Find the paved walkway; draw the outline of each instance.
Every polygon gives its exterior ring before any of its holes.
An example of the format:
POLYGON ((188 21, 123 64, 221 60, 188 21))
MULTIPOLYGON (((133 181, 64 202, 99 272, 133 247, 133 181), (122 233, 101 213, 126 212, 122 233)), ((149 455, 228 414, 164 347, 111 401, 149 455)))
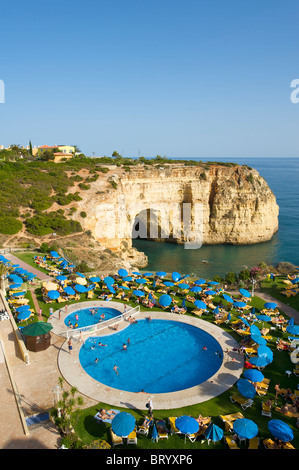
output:
POLYGON ((6 253, 8 254, 5 254, 5 258, 9 260, 14 264, 18 264, 23 268, 34 274, 36 274, 37 278, 43 281, 47 281, 53 279, 51 276, 42 272, 38 269, 33 267, 15 256, 10 253, 6 253))

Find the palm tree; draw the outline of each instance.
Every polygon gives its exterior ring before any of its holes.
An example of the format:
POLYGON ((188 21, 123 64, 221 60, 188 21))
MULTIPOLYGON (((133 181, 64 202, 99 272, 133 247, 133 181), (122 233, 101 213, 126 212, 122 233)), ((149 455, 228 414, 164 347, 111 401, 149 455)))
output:
POLYGON ((4 293, 5 291, 5 279, 6 275, 9 271, 9 269, 6 265, 1 262, 0 265, 0 291, 1 289, 4 293))

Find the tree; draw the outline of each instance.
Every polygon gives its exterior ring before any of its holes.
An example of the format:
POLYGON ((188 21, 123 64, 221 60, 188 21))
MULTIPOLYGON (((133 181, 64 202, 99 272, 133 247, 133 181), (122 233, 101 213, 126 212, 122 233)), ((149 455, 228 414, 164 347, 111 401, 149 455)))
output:
POLYGON ((64 380, 61 376, 58 381, 58 385, 60 386, 61 394, 61 399, 58 400, 54 409, 55 422, 62 435, 66 436, 70 435, 77 420, 79 416, 76 412, 84 403, 82 396, 74 397, 78 392, 78 388, 73 387, 68 391, 63 388, 64 380))
POLYGON ((32 150, 32 144, 30 139, 29 144, 29 151, 30 155, 33 155, 32 150))
POLYGON ((226 275, 225 280, 227 284, 232 284, 236 283, 237 279, 236 274, 233 272, 228 272, 226 275))

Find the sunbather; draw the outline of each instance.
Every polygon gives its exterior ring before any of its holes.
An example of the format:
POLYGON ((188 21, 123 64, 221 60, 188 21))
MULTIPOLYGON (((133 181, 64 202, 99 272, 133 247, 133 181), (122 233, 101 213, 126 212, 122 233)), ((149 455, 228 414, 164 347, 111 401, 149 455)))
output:
POLYGON ((101 408, 99 411, 98 417, 101 419, 113 419, 117 413, 116 414, 113 410, 109 411, 106 410, 101 408))

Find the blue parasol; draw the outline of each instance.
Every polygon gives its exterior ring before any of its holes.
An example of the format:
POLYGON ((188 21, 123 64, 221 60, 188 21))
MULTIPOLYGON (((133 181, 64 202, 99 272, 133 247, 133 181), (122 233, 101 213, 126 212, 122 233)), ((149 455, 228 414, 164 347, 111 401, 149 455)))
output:
POLYGON ((63 275, 59 275, 55 278, 58 280, 63 281, 67 279, 67 276, 63 275))
POLYGON ((124 269, 120 269, 118 270, 118 274, 120 277, 124 277, 128 275, 128 272, 124 269))
MULTIPOLYGON (((113 294, 116 292, 112 285, 108 285, 107 287, 109 291, 113 294)), ((86 291, 88 290, 87 288, 86 291)))
POLYGON ((157 274, 156 275, 160 277, 164 277, 167 273, 163 271, 159 271, 155 273, 157 274))
POLYGON ((145 272, 147 273, 143 273, 143 275, 146 277, 151 276, 154 274, 150 272, 145 272))
POLYGON ((16 311, 19 313, 30 310, 30 306, 28 305, 23 305, 21 306, 16 308, 16 311))
POLYGON ((133 295, 137 296, 138 297, 144 296, 145 295, 143 291, 137 290, 133 290, 133 295))
POLYGON ((273 302, 266 302, 264 305, 265 308, 270 310, 274 310, 277 306, 277 303, 273 302))
POLYGON ((15 292, 12 294, 12 298, 13 297, 15 298, 24 296, 26 293, 25 291, 20 291, 22 292, 15 292))
POLYGON ((252 420, 244 418, 240 418, 242 419, 237 419, 233 424, 233 430, 238 434, 239 438, 247 439, 251 439, 257 436, 258 432, 258 428, 257 426, 252 420))
POLYGON ((133 277, 131 276, 127 276, 122 279, 122 280, 126 282, 128 282, 133 281, 133 277))
POLYGON ((231 297, 226 294, 223 294, 223 297, 226 301, 230 303, 234 303, 234 301, 231 297))
POLYGON ((68 295, 75 295, 75 291, 71 286, 67 286, 64 288, 64 292, 68 295))
POLYGON ((250 334, 256 336, 261 336, 261 333, 259 329, 256 325, 251 325, 250 328, 250 334))
POLYGON ((268 422, 268 428, 271 434, 276 438, 284 442, 288 442, 292 440, 294 438, 294 434, 293 431, 288 424, 278 419, 273 419, 268 422))
POLYGON ((165 307, 169 306, 171 304, 172 300, 172 299, 169 295, 165 294, 163 294, 162 296, 161 294, 161 298, 160 296, 158 303, 159 301, 160 306, 165 307))
POLYGON ((55 251, 50 251, 50 255, 54 258, 58 258, 61 256, 55 251))
POLYGON ((164 281, 163 284, 168 287, 173 287, 175 284, 173 282, 169 281, 164 281))
POLYGON ((189 289, 189 285, 184 283, 181 283, 176 286, 182 289, 189 289))
POLYGON ((289 321, 288 320, 288 325, 294 325, 294 317, 291 317, 289 321))
POLYGON ((193 282, 195 283, 193 284, 198 285, 203 285, 207 282, 206 281, 205 279, 199 279, 193 282))
POLYGON ((14 283, 10 285, 9 284, 9 289, 13 290, 15 289, 19 289, 21 287, 22 283, 14 283))
POLYGON ((253 341, 260 346, 265 346, 267 343, 266 339, 261 336, 262 335, 251 335, 251 337, 252 341, 253 341))
POLYGON ((105 277, 103 282, 107 285, 111 285, 114 284, 115 281, 111 276, 107 276, 105 277))
POLYGON ((17 315, 18 320, 26 320, 30 317, 31 313, 31 311, 29 310, 21 312, 17 315))
POLYGON ((193 286, 195 287, 191 287, 190 290, 192 292, 197 293, 202 291, 202 288, 199 286, 193 286))
POLYGON ((140 279, 136 279, 135 282, 139 284, 146 284, 147 282, 147 280, 143 278, 138 278, 140 279))
POLYGON ((268 364, 272 362, 273 360, 273 353, 271 349, 269 347, 265 346, 260 346, 257 351, 257 353, 258 357, 263 358, 268 361, 268 364))
POLYGON ((180 280, 181 279, 181 275, 177 272, 173 272, 172 274, 172 278, 174 282, 176 282, 180 280))
POLYGON ((219 285, 219 283, 215 281, 211 281, 207 283, 209 284, 207 285, 219 285))
POLYGON ((56 290, 51 290, 47 293, 47 297, 52 300, 55 300, 59 298, 61 293, 56 290))
POLYGON ((245 325, 250 327, 250 325, 248 321, 244 318, 242 317, 237 317, 242 320, 242 321, 245 325))
POLYGON ((234 302, 234 306, 238 308, 242 308, 246 306, 246 303, 245 302, 235 301, 234 302))
POLYGON ((299 326, 297 325, 289 325, 286 327, 286 331, 291 334, 294 335, 299 335, 299 326))
POLYGON ((207 295, 216 295, 217 293, 217 292, 211 289, 209 289, 205 291, 204 294, 207 295))
POLYGON ((133 275, 137 276, 141 276, 141 273, 137 272, 132 272, 133 275))
POLYGON ((75 272, 75 274, 76 274, 80 277, 85 278, 85 275, 84 274, 79 272, 75 272))
POLYGON ((264 375, 259 370, 255 369, 246 369, 243 374, 245 378, 253 382, 262 382, 264 378, 264 375))
POLYGON ((206 430, 204 434, 207 439, 215 442, 221 440, 223 436, 223 429, 222 429, 218 426, 212 423, 211 423, 206 430))
POLYGON ((158 442, 159 439, 158 434, 155 423, 153 426, 151 438, 153 442, 156 441, 158 442))
POLYGON ((252 383, 245 379, 242 379, 242 378, 237 381, 237 387, 239 391, 244 397, 249 398, 254 398, 256 394, 256 392, 255 388, 252 383))
POLYGON ((94 277, 90 277, 89 279, 91 282, 95 282, 97 283, 101 281, 101 278, 97 276, 92 276, 94 277))
POLYGON ((112 431, 118 436, 122 437, 126 437, 134 430, 135 426, 135 419, 130 413, 124 412, 120 412, 119 414, 115 415, 115 416, 112 421, 111 426, 112 431))
POLYGON ((195 306, 200 309, 205 309, 207 308, 206 304, 203 301, 199 300, 195 300, 194 303, 195 306))
POLYGON ((257 367, 264 367, 269 364, 266 358, 257 356, 256 356, 249 358, 249 363, 257 367))
POLYGON ((187 415, 183 415, 175 419, 175 426, 178 430, 184 434, 192 434, 196 433, 199 429, 199 425, 198 421, 194 418, 187 415))
POLYGON ((250 292, 247 290, 243 289, 239 289, 239 291, 243 297, 250 298, 251 296, 250 292))
POLYGON ((130 288, 129 287, 125 285, 121 285, 121 289, 126 290, 130 290, 130 288))
POLYGON ((258 320, 267 322, 270 321, 271 321, 271 316, 267 315, 261 314, 260 315, 256 315, 256 318, 258 318, 258 320))
POLYGON ((74 287, 75 290, 80 293, 85 293, 86 291, 86 287, 80 284, 76 284, 74 287))

